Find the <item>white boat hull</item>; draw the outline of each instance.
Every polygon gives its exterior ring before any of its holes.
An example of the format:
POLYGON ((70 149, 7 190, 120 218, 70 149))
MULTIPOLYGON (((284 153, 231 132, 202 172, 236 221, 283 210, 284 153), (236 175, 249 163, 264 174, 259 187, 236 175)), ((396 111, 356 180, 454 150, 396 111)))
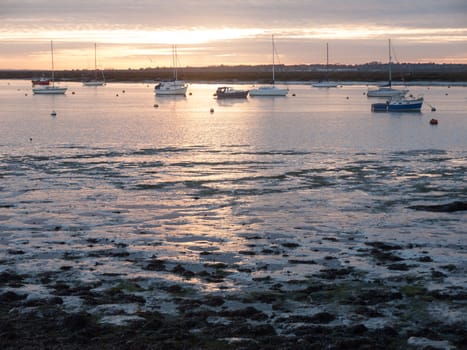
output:
POLYGON ((44 86, 40 88, 33 88, 32 90, 34 94, 65 94, 68 88, 64 87, 44 86))
POLYGON ((326 88, 337 87, 338 85, 338 83, 337 82, 327 81, 322 81, 324 82, 320 82, 312 84, 313 87, 322 88, 326 88))
POLYGON ((185 96, 187 91, 188 85, 182 82, 162 82, 156 85, 155 90, 155 94, 158 95, 181 95, 185 96))
POLYGON ((268 87, 264 86, 266 87, 260 87, 249 91, 250 96, 286 96, 288 93, 288 89, 284 89, 275 87, 275 86, 268 87))
POLYGON ((83 82, 83 86, 104 86, 106 84, 105 81, 85 81, 87 82, 83 82))
POLYGON ((387 97, 402 96, 404 95, 409 91, 405 89, 401 90, 390 88, 378 88, 380 89, 368 90, 367 95, 369 97, 387 97))

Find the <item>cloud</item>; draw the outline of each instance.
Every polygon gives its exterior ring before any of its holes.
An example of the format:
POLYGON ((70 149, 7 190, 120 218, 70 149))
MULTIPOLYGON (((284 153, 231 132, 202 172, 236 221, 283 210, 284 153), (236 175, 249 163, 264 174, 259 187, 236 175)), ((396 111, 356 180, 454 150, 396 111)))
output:
MULTIPOLYGON (((186 64, 245 63, 251 64, 268 62, 270 35, 275 33, 278 46, 283 48, 282 53, 283 63, 289 64, 298 63, 321 62, 323 58, 323 42, 332 42, 334 62, 349 63, 362 63, 374 60, 384 61, 386 53, 384 48, 386 40, 390 37, 413 61, 428 59, 443 61, 448 57, 464 62, 467 43, 467 2, 463 0, 346 0, 283 0, 275 2, 268 0, 177 0, 166 1, 144 0, 21 0, 0 0, 0 68, 19 65, 19 55, 33 64, 38 56, 45 55, 49 40, 57 41, 56 51, 78 57, 91 47, 90 43, 98 42, 101 59, 128 59, 127 66, 148 63, 148 56, 162 65, 166 56, 163 49, 172 44, 183 45, 186 64), (14 60, 14 52, 18 52, 18 60, 14 60)), ((79 62, 75 61, 74 65, 79 67, 79 62)))
POLYGON ((77 0, 2 0, 2 9, 0 18, 11 25, 46 25, 54 26, 59 24, 67 27, 92 26, 97 28, 106 27, 143 27, 156 28, 161 26, 174 28, 187 27, 204 27, 209 28, 222 26, 233 27, 263 27, 267 28, 284 27, 335 25, 343 24, 362 25, 372 24, 414 27, 428 27, 432 26, 447 27, 465 27, 467 4, 464 0, 390 0, 357 0, 353 1, 331 0, 285 0, 274 2, 267 0, 173 0, 169 1, 137 0, 129 1, 77 0))

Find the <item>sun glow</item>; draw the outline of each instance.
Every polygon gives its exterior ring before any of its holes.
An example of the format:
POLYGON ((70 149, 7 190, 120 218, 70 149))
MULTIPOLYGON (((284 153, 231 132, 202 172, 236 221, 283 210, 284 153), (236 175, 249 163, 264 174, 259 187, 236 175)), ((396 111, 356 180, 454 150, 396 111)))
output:
MULTIPOLYGON (((0 25, 0 68, 27 69, 47 69, 50 61, 49 42, 54 41, 57 69, 73 69, 90 68, 92 64, 92 44, 97 42, 99 65, 104 68, 135 68, 171 65, 172 45, 177 45, 182 65, 243 64, 266 64, 268 51, 262 46, 274 33, 277 42, 284 47, 288 45, 287 50, 280 51, 285 64, 306 63, 313 63, 313 44, 321 45, 320 41, 355 41, 354 60, 349 59, 343 63, 364 63, 375 59, 367 52, 361 52, 358 46, 372 40, 377 41, 391 38, 396 42, 401 42, 413 45, 461 44, 467 42, 467 28, 417 28, 377 26, 325 26, 276 28, 272 27, 238 28, 231 27, 213 28, 206 27, 166 28, 106 26, 102 28, 80 27, 73 27, 56 30, 37 26, 17 28, 13 31, 0 25), (14 54, 14 50, 20 50, 22 54, 14 54), (8 48, 2 52, 2 46, 8 48)), ((441 53, 425 53, 413 55, 419 62, 429 57, 434 57, 433 61, 446 62, 441 53)), ((458 50, 447 53, 457 62, 465 62, 458 50)))

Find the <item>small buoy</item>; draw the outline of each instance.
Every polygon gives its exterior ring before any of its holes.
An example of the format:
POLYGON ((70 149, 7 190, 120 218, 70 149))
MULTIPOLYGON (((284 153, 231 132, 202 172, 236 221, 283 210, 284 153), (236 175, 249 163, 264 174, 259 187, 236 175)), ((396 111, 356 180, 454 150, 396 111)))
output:
POLYGON ((211 108, 210 111, 210 113, 214 113, 214 108, 211 108))
POLYGON ((72 94, 74 95, 75 93, 73 90, 72 94))
POLYGON ((25 92, 25 96, 28 96, 27 92, 26 94, 25 92))
POLYGON ((157 108, 160 106, 158 104, 154 104, 154 107, 157 108))
POLYGON ((293 92, 292 96, 296 96, 295 92, 294 94, 293 92))
POLYGON ((448 96, 448 93, 445 93, 445 96, 448 96))
POLYGON ((125 90, 122 90, 122 93, 125 93, 125 90))
POLYGON ((32 138, 30 136, 29 141, 32 142, 32 138))
POLYGON ((52 111, 51 114, 51 116, 56 116, 57 113, 54 111, 52 111))
POLYGON ((436 108, 435 107, 431 107, 431 111, 434 112, 436 111, 436 108))
POLYGON ((348 101, 349 97, 349 96, 347 96, 346 98, 348 101))
POLYGON ((191 97, 192 93, 192 92, 190 92, 189 94, 191 97))
POLYGON ((433 125, 437 125, 438 124, 438 120, 433 118, 433 119, 430 120, 430 124, 433 125))
POLYGON ((120 96, 118 95, 120 94, 116 94, 116 97, 120 96))

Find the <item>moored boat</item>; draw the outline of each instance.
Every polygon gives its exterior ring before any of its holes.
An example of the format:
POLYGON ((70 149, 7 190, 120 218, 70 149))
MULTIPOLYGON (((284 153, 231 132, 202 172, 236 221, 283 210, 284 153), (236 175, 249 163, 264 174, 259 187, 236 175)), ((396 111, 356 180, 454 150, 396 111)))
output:
POLYGON ((67 88, 65 87, 61 87, 55 86, 54 69, 54 64, 53 47, 53 43, 51 40, 51 63, 52 71, 51 75, 52 75, 51 81, 52 85, 42 85, 38 87, 34 88, 33 86, 32 90, 34 94, 49 94, 47 95, 54 94, 63 94, 66 92, 67 88))
POLYGON ((162 81, 155 85, 154 89, 156 96, 163 95, 179 95, 186 96, 186 92, 188 87, 188 84, 181 80, 178 80, 177 63, 178 59, 176 47, 174 44, 172 48, 173 72, 173 80, 167 81, 162 81))
POLYGON ((284 88, 279 88, 274 85, 275 83, 275 51, 274 36, 272 36, 272 85, 266 86, 261 86, 257 88, 253 89, 252 88, 249 92, 250 96, 286 96, 288 93, 288 89, 284 88))
POLYGON ((235 89, 231 87, 225 86, 217 88, 216 93, 213 95, 215 96, 219 99, 228 98, 246 98, 249 92, 249 90, 241 90, 235 89))
POLYGON ((409 91, 405 89, 396 89, 392 88, 392 64, 391 45, 391 41, 389 38, 388 42, 389 47, 388 74, 388 83, 375 89, 370 89, 366 92, 368 97, 387 97, 402 96, 409 91))
POLYGON ((372 111, 375 112, 420 112, 424 101, 423 97, 414 98, 409 96, 409 98, 402 96, 394 96, 389 100, 385 103, 376 103, 371 105, 372 111))
POLYGON ((98 71, 97 66, 97 48, 95 43, 94 46, 94 78, 92 79, 87 80, 83 82, 83 86, 103 86, 106 84, 105 81, 104 73, 102 70, 102 79, 100 80, 98 79, 97 74, 98 71))
POLYGON ((49 85, 51 81, 51 79, 45 77, 41 77, 39 78, 33 78, 31 81, 33 86, 34 85, 49 85))
POLYGON ((312 84, 313 87, 322 88, 326 88, 337 87, 338 83, 334 81, 330 81, 329 78, 329 50, 328 43, 326 43, 326 78, 323 80, 319 80, 321 81, 312 84))
POLYGON ((181 95, 185 96, 188 86, 184 81, 176 80, 172 80, 174 81, 163 81, 158 83, 155 87, 155 91, 156 95, 181 95))

